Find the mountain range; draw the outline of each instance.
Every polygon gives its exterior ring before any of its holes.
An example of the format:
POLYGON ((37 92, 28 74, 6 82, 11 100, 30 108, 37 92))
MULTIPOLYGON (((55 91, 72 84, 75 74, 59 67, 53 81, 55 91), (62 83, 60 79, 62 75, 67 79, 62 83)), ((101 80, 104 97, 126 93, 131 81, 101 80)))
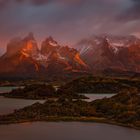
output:
POLYGON ((79 53, 76 49, 68 47, 69 46, 62 46, 57 43, 52 37, 49 37, 44 40, 41 45, 41 49, 39 49, 36 41, 34 37, 33 33, 29 33, 25 38, 21 39, 17 38, 10 41, 7 46, 7 50, 5 54, 0 57, 0 68, 1 66, 0 72, 0 76, 13 77, 33 77, 44 76, 48 77, 55 76, 61 76, 76 73, 86 73, 89 69, 87 64, 80 58, 80 54, 79 53))
POLYGON ((79 42, 75 45, 75 47, 79 52, 81 57, 85 62, 91 68, 93 73, 106 73, 111 74, 112 72, 116 73, 129 74, 140 73, 140 39, 134 36, 121 36, 105 35, 102 35, 98 36, 93 36, 87 39, 84 39, 79 42))
POLYGON ((35 39, 33 33, 29 33, 26 37, 22 39, 18 38, 13 39, 8 43, 6 52, 0 58, 0 77, 21 77, 25 78, 44 77, 48 78, 53 77, 61 77, 70 75, 73 76, 91 73, 94 74, 105 74, 109 75, 113 74, 115 75, 119 74, 126 75, 136 74, 140 73, 140 39, 134 36, 119 36, 107 35, 93 36, 87 39, 83 39, 76 44, 74 48, 67 46, 63 46, 61 45, 51 37, 46 38, 42 43, 40 49, 39 48, 35 39))

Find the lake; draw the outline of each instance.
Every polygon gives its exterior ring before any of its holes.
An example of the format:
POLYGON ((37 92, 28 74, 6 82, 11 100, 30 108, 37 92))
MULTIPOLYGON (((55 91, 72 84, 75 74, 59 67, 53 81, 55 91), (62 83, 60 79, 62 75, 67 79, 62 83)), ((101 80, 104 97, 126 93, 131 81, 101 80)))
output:
MULTIPOLYGON (((13 88, 14 89, 20 88, 18 87, 10 86, 6 86, 4 87, 0 87, 0 93, 10 92, 13 88)), ((19 87, 21 88, 23 88, 23 87, 19 87)))
MULTIPOLYGON (((22 108, 24 107, 32 104, 36 102, 40 102, 42 103, 45 101, 43 100, 31 100, 21 99, 5 98, 1 96, 0 97, 0 114, 5 114, 13 112, 16 109, 22 108)), ((90 98, 85 101, 90 101, 103 98, 106 97, 110 97, 114 95, 115 94, 83 94, 85 95, 90 98)), ((20 88, 18 87, 0 87, 0 93, 9 92, 13 89, 20 88)))
MULTIPOLYGON (((31 100, 21 99, 7 98, 0 96, 0 115, 3 114, 11 113, 12 112, 16 109, 22 108, 26 106, 31 105, 34 103, 38 102, 42 103, 46 101, 42 100, 31 100)), ((86 101, 91 101, 96 99, 100 99, 106 97, 110 97, 114 95, 106 94, 102 94, 104 95, 100 94, 101 95, 96 94, 85 94, 86 96, 90 98, 91 99, 86 99, 86 101)))
POLYGON ((25 123, 21 124, 5 125, 0 125, 0 139, 3 140, 140 140, 140 131, 128 128, 111 125, 106 124, 92 123, 69 122, 68 122, 38 122, 34 123, 25 123))
POLYGON ((16 109, 19 109, 29 105, 33 105, 31 104, 38 102, 42 103, 45 101, 43 100, 31 100, 19 99, 5 98, 0 96, 0 115, 4 114, 11 113, 16 109))
POLYGON ((109 98, 115 95, 116 94, 83 94, 89 98, 90 99, 86 99, 86 101, 92 101, 98 99, 102 99, 106 97, 107 98, 109 98))
MULTIPOLYGON (((31 105, 34 103, 38 102, 42 103, 45 101, 43 100, 32 100, 18 99, 9 98, 5 98, 1 96, 0 97, 0 115, 4 114, 11 113, 16 109, 22 108, 26 106, 31 105)), ((8 92, 12 90, 13 89, 19 88, 17 87, 0 87, 0 93, 8 92)))
MULTIPOLYGON (((140 131, 133 129, 117 126, 105 124, 94 123, 90 123, 70 122, 38 122, 34 123, 24 123, 20 124, 4 125, 0 125, 0 140, 140 140, 140 131)), ((11 112, 15 109, 22 108, 22 107, 30 105, 38 101, 43 103, 45 101, 43 100, 34 100, 16 99, 12 99, 8 98, 0 97, 0 114, 6 114, 11 112)), ((89 101, 91 100, 100 99, 105 97, 109 97, 114 96, 111 94, 85 94, 90 98, 89 101)), ((6 91, 5 88, 0 88, 0 92, 6 91)), ((6 88, 10 91, 12 89, 8 88, 6 88)))

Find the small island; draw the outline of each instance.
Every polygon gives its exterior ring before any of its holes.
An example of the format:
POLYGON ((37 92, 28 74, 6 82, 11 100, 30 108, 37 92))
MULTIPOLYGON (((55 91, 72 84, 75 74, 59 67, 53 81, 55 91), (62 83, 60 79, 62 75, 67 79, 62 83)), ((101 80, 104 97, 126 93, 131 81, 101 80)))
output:
POLYGON ((58 100, 46 100, 46 102, 42 104, 43 103, 36 103, 30 106, 26 107, 22 109, 16 110, 12 113, 7 115, 4 115, 0 116, 0 124, 22 123, 23 122, 44 121, 74 121, 97 122, 106 123, 124 126, 133 128, 138 129, 140 129, 140 95, 137 89, 135 88, 128 88, 121 91, 116 95, 110 98, 105 98, 96 100, 91 102, 87 102, 79 99, 75 100, 71 100, 71 98, 66 98, 65 96, 61 96, 58 100))
POLYGON ((51 99, 56 100, 61 97, 65 98, 74 99, 89 99, 86 96, 78 94, 69 89, 65 89, 61 88, 56 90, 56 88, 50 84, 49 85, 45 84, 34 84, 30 85, 27 85, 23 88, 14 89, 10 92, 8 93, 4 93, 0 95, 8 98, 15 98, 28 99, 39 100, 46 99, 44 100, 51 99))
POLYGON ((103 76, 97 77, 90 75, 88 76, 84 76, 71 81, 61 86, 62 89, 69 90, 69 89, 74 92, 78 93, 82 93, 101 94, 112 94, 117 93, 126 88, 136 87, 140 92, 140 80, 139 78, 127 77, 109 77, 103 76))

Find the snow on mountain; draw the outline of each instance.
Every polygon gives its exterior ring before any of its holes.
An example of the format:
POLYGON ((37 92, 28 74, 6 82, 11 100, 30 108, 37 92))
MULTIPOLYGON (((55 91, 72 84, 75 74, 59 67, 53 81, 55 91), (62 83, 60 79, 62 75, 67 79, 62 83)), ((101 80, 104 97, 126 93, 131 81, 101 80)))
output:
POLYGON ((75 48, 73 48, 66 46, 59 45, 52 37, 49 37, 44 40, 41 45, 41 49, 39 49, 36 40, 31 32, 28 36, 22 39, 15 39, 9 42, 7 46, 7 50, 5 54, 0 57, 0 74, 6 73, 7 74, 19 76, 23 75, 30 76, 36 76, 39 72, 42 76, 42 72, 48 75, 52 74, 56 75, 60 75, 71 73, 88 72, 99 73, 104 71, 108 69, 120 70, 125 71, 140 72, 140 39, 133 36, 124 36, 126 37, 118 36, 93 36, 88 39, 84 39, 76 44, 75 48))
POLYGON ((84 39, 77 43, 75 46, 76 49, 79 50, 81 58, 95 71, 103 70, 109 68, 120 69, 128 71, 131 71, 140 72, 140 48, 140 39, 134 36, 117 36, 105 35, 101 35, 99 36, 93 36, 87 39, 84 39))
POLYGON ((46 56, 45 56, 40 53, 37 53, 39 54, 32 58, 38 61, 47 61, 49 56, 50 55, 46 56))
POLYGON ((54 46, 55 47, 59 45, 55 42, 49 41, 49 45, 54 46))
POLYGON ((91 47, 91 45, 86 46, 84 45, 80 47, 82 48, 80 49, 79 50, 80 55, 81 54, 85 54, 86 52, 90 51, 91 47))
POLYGON ((87 39, 84 39, 77 43, 74 47, 79 51, 80 51, 81 56, 82 55, 86 54, 90 51, 94 51, 98 48, 101 47, 104 39, 107 39, 108 43, 110 48, 115 54, 119 52, 122 48, 127 47, 127 48, 131 46, 132 45, 140 44, 140 39, 139 39, 134 36, 121 36, 105 35, 102 35, 98 36, 93 36, 87 39))
POLYGON ((0 70, 0 74, 3 73, 7 73, 13 75, 18 75, 22 76, 24 75, 29 76, 33 75, 35 76, 40 73, 44 73, 48 75, 51 74, 63 74, 69 72, 67 73, 72 73, 75 71, 79 72, 83 72, 87 71, 87 68, 85 63, 80 57, 77 50, 72 48, 59 45, 55 40, 51 37, 46 38, 42 43, 41 48, 39 51, 37 43, 32 33, 29 33, 29 35, 22 39, 15 39, 8 43, 7 50, 5 54, 1 57, 0 58, 0 65, 1 69, 0 70))

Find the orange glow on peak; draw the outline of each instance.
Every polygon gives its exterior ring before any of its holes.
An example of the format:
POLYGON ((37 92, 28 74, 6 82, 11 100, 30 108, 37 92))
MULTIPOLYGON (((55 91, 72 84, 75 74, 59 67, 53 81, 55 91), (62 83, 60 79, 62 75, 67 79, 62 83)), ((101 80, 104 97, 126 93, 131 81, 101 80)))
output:
POLYGON ((28 41, 26 46, 27 47, 22 50, 26 51, 31 51, 33 47, 33 42, 32 41, 28 41))
POLYGON ((79 53, 77 53, 74 58, 74 60, 85 67, 87 67, 87 66, 86 62, 85 64, 83 60, 82 62, 82 58, 81 60, 79 53))
POLYGON ((33 46, 33 42, 32 41, 28 41, 26 47, 25 47, 21 50, 21 54, 26 57, 30 57, 29 53, 32 51, 33 46))

